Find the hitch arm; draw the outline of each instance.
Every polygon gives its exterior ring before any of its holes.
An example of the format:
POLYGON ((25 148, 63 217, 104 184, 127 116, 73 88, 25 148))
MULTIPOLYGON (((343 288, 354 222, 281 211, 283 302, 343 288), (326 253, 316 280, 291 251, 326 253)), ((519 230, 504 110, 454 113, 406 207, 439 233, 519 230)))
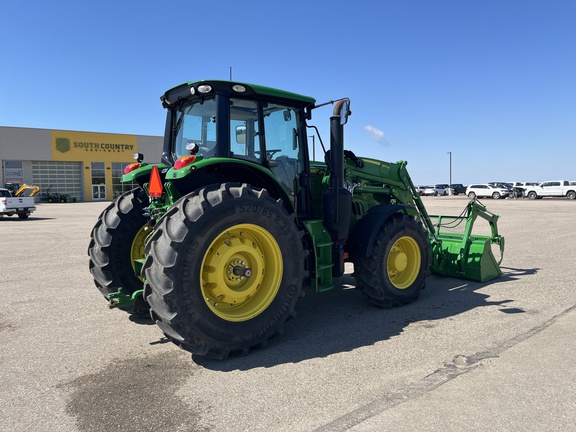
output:
POLYGON ((123 288, 118 288, 120 289, 116 292, 108 294, 106 297, 109 302, 108 307, 111 309, 116 308, 120 308, 130 306, 136 303, 137 299, 143 295, 143 290, 137 290, 130 294, 124 293, 123 288))

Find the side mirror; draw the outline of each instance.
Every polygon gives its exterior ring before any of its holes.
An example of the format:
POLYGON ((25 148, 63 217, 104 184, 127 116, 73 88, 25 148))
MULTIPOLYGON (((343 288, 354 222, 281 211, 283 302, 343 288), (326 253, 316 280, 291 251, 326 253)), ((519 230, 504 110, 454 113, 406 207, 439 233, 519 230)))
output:
POLYGON ((236 140, 238 144, 246 144, 246 127, 244 126, 236 126, 236 140))
POLYGON ((347 124, 348 116, 351 114, 350 109, 350 102, 347 98, 342 104, 341 115, 340 124, 343 125, 347 124))
POLYGON ((196 155, 198 152, 200 148, 198 144, 194 142, 189 142, 185 147, 189 152, 192 155, 196 155))

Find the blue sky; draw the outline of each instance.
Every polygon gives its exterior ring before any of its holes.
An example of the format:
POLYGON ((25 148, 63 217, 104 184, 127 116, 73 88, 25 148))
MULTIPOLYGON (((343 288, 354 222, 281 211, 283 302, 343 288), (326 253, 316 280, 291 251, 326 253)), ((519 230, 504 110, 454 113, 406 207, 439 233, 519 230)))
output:
MULTIPOLYGON (((0 4, 2 55, 0 74, 0 126, 10 126, 150 135, 163 135, 164 114, 158 98, 166 89, 186 81, 215 78, 228 80, 231 66, 234 80, 285 89, 314 97, 318 103, 349 96, 353 113, 345 129, 346 147, 359 155, 390 161, 406 160, 415 184, 448 183, 450 170, 448 152, 452 152, 452 182, 576 180, 576 0, 338 0, 242 1, 102 0, 97 2, 2 0, 0 4)), ((330 107, 315 110, 312 123, 318 126, 327 144, 330 107)))

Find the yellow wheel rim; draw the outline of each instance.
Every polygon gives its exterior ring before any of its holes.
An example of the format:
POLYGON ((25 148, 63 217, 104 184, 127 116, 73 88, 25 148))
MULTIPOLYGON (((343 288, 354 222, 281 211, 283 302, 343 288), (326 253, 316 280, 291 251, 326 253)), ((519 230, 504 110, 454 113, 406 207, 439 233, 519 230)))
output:
POLYGON ((421 261, 421 252, 418 243, 412 237, 404 236, 398 239, 393 245, 388 255, 387 262, 387 270, 388 276, 392 284, 398 289, 405 289, 411 286, 417 278, 420 271, 421 261))
POLYGON ((266 230, 257 225, 249 224, 238 224, 219 234, 209 247, 203 259, 200 278, 202 295, 211 311, 219 317, 227 321, 238 322, 244 321, 254 318, 265 310, 277 295, 281 283, 283 271, 282 252, 273 236, 266 230))
MULTIPOLYGON (((134 271, 136 270, 134 261, 137 259, 140 259, 144 257, 145 243, 147 237, 150 233, 152 227, 146 224, 138 231, 133 240, 132 245, 130 251, 130 260, 132 267, 134 271)), ((142 280, 142 276, 138 277, 142 280)))

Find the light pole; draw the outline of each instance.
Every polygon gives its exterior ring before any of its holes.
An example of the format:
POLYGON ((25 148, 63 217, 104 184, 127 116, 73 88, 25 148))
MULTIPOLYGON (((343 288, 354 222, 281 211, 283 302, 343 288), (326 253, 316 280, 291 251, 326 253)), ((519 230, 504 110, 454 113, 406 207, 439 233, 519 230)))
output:
POLYGON ((448 155, 449 153, 449 190, 448 188, 449 195, 452 195, 452 156, 452 152, 447 152, 448 155))

